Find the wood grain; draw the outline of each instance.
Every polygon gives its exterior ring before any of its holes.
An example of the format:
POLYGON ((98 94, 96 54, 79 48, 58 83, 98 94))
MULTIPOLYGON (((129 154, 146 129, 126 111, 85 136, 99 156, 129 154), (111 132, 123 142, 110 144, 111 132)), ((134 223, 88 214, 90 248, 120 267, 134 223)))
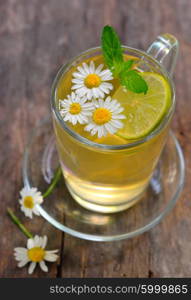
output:
POLYGON ((25 246, 26 239, 9 220, 6 214, 7 206, 11 207, 33 233, 48 234, 51 248, 57 248, 61 250, 61 258, 58 265, 54 264, 50 265, 50 271, 47 275, 39 270, 34 273, 33 277, 174 277, 191 277, 191 203, 190 199, 191 191, 191 157, 190 153, 191 145, 191 37, 190 33, 191 21, 190 16, 191 4, 190 0, 133 0, 69 0, 59 0, 55 1, 47 0, 19 0, 0 0, 0 120, 1 129, 0 142, 1 147, 0 166, 1 205, 0 216, 0 277, 27 277, 27 268, 17 269, 12 253, 15 246, 25 246), (19 191, 23 185, 21 175, 21 163, 23 151, 29 132, 50 110, 49 101, 51 84, 59 67, 71 57, 88 48, 99 45, 99 37, 102 26, 108 23, 115 26, 124 44, 141 49, 146 49, 159 33, 167 32, 172 33, 179 39, 181 48, 179 61, 176 68, 175 79, 177 95, 177 106, 173 124, 174 130, 183 148, 187 167, 185 188, 176 207, 164 221, 149 232, 130 240, 120 242, 99 244, 85 241, 63 234, 49 225, 41 217, 36 217, 32 222, 24 217, 19 211, 18 201, 19 191))

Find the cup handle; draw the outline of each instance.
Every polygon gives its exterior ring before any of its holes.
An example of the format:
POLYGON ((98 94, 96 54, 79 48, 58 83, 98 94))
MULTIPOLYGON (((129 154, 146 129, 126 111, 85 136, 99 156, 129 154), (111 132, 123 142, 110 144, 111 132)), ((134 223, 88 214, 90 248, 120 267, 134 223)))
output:
POLYGON ((171 77, 173 74, 174 70, 177 60, 179 49, 179 45, 178 41, 173 35, 166 33, 158 36, 156 40, 150 45, 147 51, 147 53, 157 60, 160 63, 164 66, 170 75, 171 77))

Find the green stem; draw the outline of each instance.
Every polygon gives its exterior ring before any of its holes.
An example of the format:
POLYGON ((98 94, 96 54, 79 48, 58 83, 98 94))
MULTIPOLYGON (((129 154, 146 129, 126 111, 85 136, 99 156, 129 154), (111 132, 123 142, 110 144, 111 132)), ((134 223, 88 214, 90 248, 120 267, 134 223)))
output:
POLYGON ((56 185, 58 182, 61 176, 62 172, 60 166, 55 173, 55 174, 50 185, 46 191, 43 195, 43 198, 47 197, 53 190, 56 185))
POLYGON ((13 223, 17 225, 19 229, 23 232, 23 234, 29 238, 33 238, 33 236, 20 221, 15 215, 10 208, 7 208, 7 212, 9 216, 13 222, 13 223))

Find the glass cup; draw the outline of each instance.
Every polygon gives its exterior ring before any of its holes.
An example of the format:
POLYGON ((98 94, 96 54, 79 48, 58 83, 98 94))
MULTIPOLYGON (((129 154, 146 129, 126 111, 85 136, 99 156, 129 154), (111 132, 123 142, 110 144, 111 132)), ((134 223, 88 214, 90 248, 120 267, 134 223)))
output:
POLYGON ((178 52, 178 43, 175 37, 169 34, 162 34, 151 45, 146 52, 124 46, 123 49, 125 54, 139 58, 139 68, 147 71, 151 70, 165 77, 169 84, 171 89, 171 106, 167 114, 156 128, 149 134, 143 138, 123 145, 103 145, 87 139, 71 129, 63 120, 59 112, 58 105, 58 95, 57 90, 61 82, 67 85, 64 79, 64 75, 82 61, 101 54, 101 48, 99 47, 87 50, 62 67, 59 71, 53 84, 51 102, 54 128, 60 163, 67 187, 72 196, 79 204, 88 209, 102 213, 114 213, 126 209, 130 207, 140 200, 142 195, 149 183, 163 148, 169 131, 169 127, 175 106, 175 93, 171 77, 175 66, 178 52))

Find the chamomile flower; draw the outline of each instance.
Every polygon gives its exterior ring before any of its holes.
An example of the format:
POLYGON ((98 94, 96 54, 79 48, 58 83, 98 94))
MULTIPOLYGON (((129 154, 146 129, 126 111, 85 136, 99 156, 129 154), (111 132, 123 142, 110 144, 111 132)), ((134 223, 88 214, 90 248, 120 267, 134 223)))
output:
POLYGON ((45 236, 41 237, 37 235, 33 238, 28 239, 27 244, 27 248, 22 247, 18 247, 14 249, 14 255, 17 262, 18 260, 18 267, 22 267, 26 265, 26 264, 30 262, 30 265, 28 271, 29 274, 32 274, 35 268, 37 263, 39 263, 40 267, 44 272, 48 272, 48 268, 45 263, 45 261, 51 262, 55 262, 58 258, 57 254, 58 250, 46 251, 45 249, 47 242, 47 236, 45 236))
POLYGON ((41 192, 36 189, 38 188, 29 188, 25 186, 20 192, 21 198, 20 200, 19 198, 19 202, 21 206, 21 210, 24 212, 25 216, 32 218, 33 214, 39 215, 39 212, 37 208, 36 209, 36 204, 40 204, 43 202, 43 198, 41 192))
POLYGON ((60 113, 63 118, 64 121, 68 121, 75 125, 79 122, 80 124, 84 124, 88 122, 88 116, 90 116, 92 111, 93 107, 92 103, 88 102, 87 104, 85 97, 81 98, 73 92, 69 96, 68 94, 67 99, 61 100, 59 100, 60 109, 60 113))
POLYGON ((98 134, 98 138, 103 137, 101 136, 106 136, 108 133, 113 134, 119 129, 123 127, 123 123, 119 120, 121 119, 125 119, 125 117, 123 114, 119 114, 124 110, 121 106, 117 101, 118 100, 112 100, 110 96, 108 96, 105 100, 101 99, 92 101, 94 105, 94 109, 92 112, 91 116, 90 116, 88 125, 85 126, 85 131, 89 131, 92 135, 98 134))
POLYGON ((92 60, 89 65, 86 62, 82 63, 82 66, 78 66, 77 68, 78 72, 74 72, 72 81, 74 84, 72 87, 73 90, 76 90, 76 92, 80 97, 86 96, 89 101, 93 98, 102 98, 106 95, 104 94, 109 94, 111 89, 113 89, 113 85, 111 83, 105 82, 113 79, 112 72, 108 69, 103 70, 103 64, 101 64, 96 68, 94 63, 92 60))

